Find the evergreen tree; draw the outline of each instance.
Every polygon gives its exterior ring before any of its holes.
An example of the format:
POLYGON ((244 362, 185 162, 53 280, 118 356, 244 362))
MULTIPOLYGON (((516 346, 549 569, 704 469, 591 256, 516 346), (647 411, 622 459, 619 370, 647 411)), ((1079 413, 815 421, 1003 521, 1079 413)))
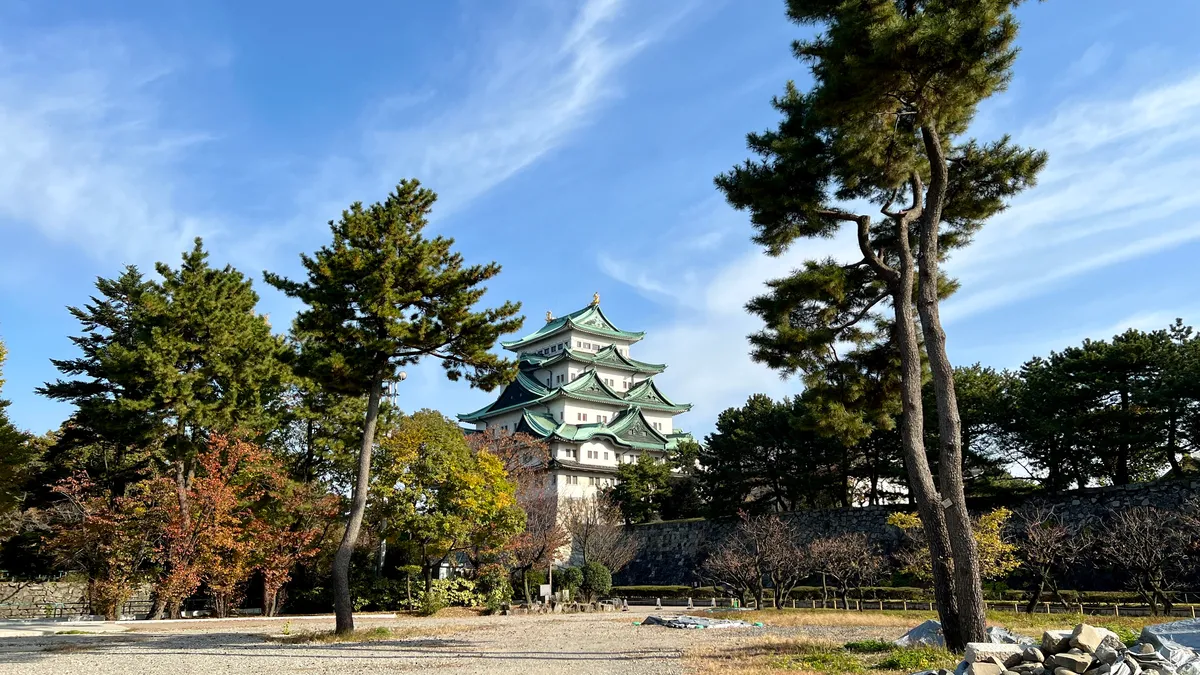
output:
POLYGON ((774 105, 784 116, 778 130, 749 136, 749 146, 762 160, 749 161, 716 180, 733 206, 750 209, 758 241, 776 256, 800 238, 832 236, 846 222, 854 228, 863 260, 844 265, 832 260, 812 261, 794 275, 788 287, 773 289, 780 298, 767 324, 795 353, 788 366, 807 371, 827 364, 831 344, 861 339, 860 325, 879 307, 890 303, 894 322, 891 336, 900 361, 902 414, 900 428, 911 489, 930 541, 936 597, 948 646, 960 651, 968 641, 985 640, 984 606, 975 545, 963 489, 960 423, 953 379, 938 311, 939 300, 952 286, 939 271, 946 252, 969 242, 972 234, 1014 194, 1030 186, 1046 155, 1014 146, 1007 137, 988 144, 963 137, 979 102, 1006 86, 1015 56, 1016 21, 1011 10, 1020 0, 989 0, 967 3, 938 0, 872 0, 866 1, 788 0, 788 16, 797 23, 819 27, 815 38, 794 43, 794 54, 809 64, 816 83, 807 94, 790 84, 774 105), (929 361, 938 414, 941 469, 936 486, 923 447, 922 338, 929 361), (877 203, 883 220, 849 210, 853 201, 877 203))
POLYGON ((427 239, 422 234, 437 195, 414 180, 404 180, 384 202, 365 207, 355 202, 331 227, 334 241, 312 256, 300 256, 308 278, 300 283, 268 272, 266 281, 307 305, 296 318, 296 333, 305 337, 297 371, 331 391, 350 396, 367 396, 357 474, 346 529, 334 561, 333 576, 337 632, 353 630, 352 605, 349 588, 349 566, 367 503, 371 469, 371 457, 383 385, 394 378, 399 368, 431 357, 441 362, 450 381, 465 380, 487 391, 515 376, 515 364, 488 352, 500 335, 520 329, 519 305, 508 302, 495 309, 473 310, 486 290, 481 284, 500 272, 498 264, 464 266, 462 256, 451 251, 453 240, 442 237, 427 239))
MULTIPOLYGON (((24 495, 34 462, 37 458, 36 448, 28 434, 21 431, 9 419, 7 409, 11 402, 0 397, 0 543, 7 537, 3 524, 8 515, 18 510, 24 502, 24 495)), ((5 344, 0 341, 0 395, 2 395, 4 382, 3 368, 7 355, 5 344)))
POLYGON ((82 334, 70 338, 82 355, 71 359, 52 359, 53 364, 67 379, 59 379, 38 389, 40 394, 76 407, 48 452, 46 482, 54 483, 78 471, 86 471, 97 486, 119 495, 150 466, 152 455, 163 446, 165 411, 154 397, 155 382, 149 366, 154 321, 149 297, 156 291, 135 266, 127 266, 116 279, 98 278, 95 284, 97 292, 85 306, 68 308, 69 313, 80 323, 82 334))
POLYGON ((619 465, 617 472, 617 484, 607 490, 607 495, 620 511, 627 524, 648 522, 660 518, 666 501, 671 495, 671 465, 665 461, 657 460, 646 453, 641 453, 635 462, 629 462, 619 465))

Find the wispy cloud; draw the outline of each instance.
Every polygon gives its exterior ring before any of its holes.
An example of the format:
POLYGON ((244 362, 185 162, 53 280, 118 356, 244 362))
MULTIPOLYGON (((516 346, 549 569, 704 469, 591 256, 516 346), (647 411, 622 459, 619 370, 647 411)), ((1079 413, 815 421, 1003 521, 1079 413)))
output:
POLYGON ((632 28, 620 19, 628 4, 623 0, 587 0, 574 15, 561 22, 545 23, 535 35, 520 31, 500 41, 465 95, 456 101, 434 96, 427 101, 438 108, 438 116, 423 123, 389 123, 377 116, 365 138, 367 161, 380 182, 388 184, 403 176, 417 175, 444 196, 438 213, 445 214, 477 198, 569 141, 573 133, 588 123, 606 101, 620 93, 617 71, 662 34, 672 17, 658 17, 642 28, 632 28))
MULTIPOLYGON (((1200 238, 1200 192, 1193 188, 1200 166, 1200 75, 1188 74, 1124 99, 1116 96, 1066 103, 1016 136, 1020 142, 1049 150, 1052 160, 1040 185, 985 228, 973 245, 953 257, 948 270, 963 281, 963 289, 948 302, 942 316, 952 322, 1050 292, 1068 280, 1200 238)), ((782 258, 770 259, 745 245, 734 250, 649 255, 642 261, 599 255, 603 271, 663 304, 670 318, 654 328, 642 351, 672 365, 664 375, 674 390, 698 403, 685 423, 706 431, 721 408, 740 404, 749 393, 762 392, 777 396, 798 391, 799 384, 781 382, 776 374, 749 359, 746 335, 762 327, 743 310, 747 300, 763 291, 763 282, 785 275, 804 260, 829 256, 849 260, 858 256, 848 231, 833 240, 804 241, 782 258)), ((997 345, 956 343, 962 352, 1006 366, 1016 366, 1031 355, 1073 344, 1088 336, 1107 337, 1127 327, 1160 328, 1175 317, 1168 311, 1147 311, 1113 322, 1112 317, 1059 334, 1035 333, 997 345)), ((745 241, 751 232, 743 214, 731 214, 724 204, 706 203, 713 213, 709 219, 686 217, 693 229, 672 230, 672 237, 703 234, 703 222, 725 222, 732 240, 745 241)), ((1024 112, 1010 105, 1004 111, 1006 120, 1024 112)))
POLYGON ((28 39, 0 36, 0 186, 0 229, 39 236, 56 243, 73 245, 94 256, 143 261, 181 250, 187 239, 215 228, 201 215, 178 208, 173 168, 190 150, 208 141, 206 133, 168 128, 162 121, 157 86, 172 75, 171 63, 141 52, 116 30, 89 28, 41 33, 28 39))
POLYGON ((1078 276, 1200 239, 1200 192, 1193 187, 1200 172, 1200 73, 1190 73, 1125 98, 1116 96, 1065 103, 1046 121, 1032 125, 1017 136, 1018 141, 1050 151, 1050 163, 1037 188, 1017 199, 1012 208, 991 221, 971 247, 954 255, 947 268, 963 281, 963 290, 948 302, 943 316, 952 322, 1050 291, 1078 276))

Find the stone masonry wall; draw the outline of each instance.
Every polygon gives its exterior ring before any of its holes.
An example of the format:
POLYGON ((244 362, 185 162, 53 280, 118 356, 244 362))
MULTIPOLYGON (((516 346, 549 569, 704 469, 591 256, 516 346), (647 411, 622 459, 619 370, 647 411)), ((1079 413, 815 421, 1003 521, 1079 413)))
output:
MULTIPOLYGON (((692 519, 635 525, 631 529, 639 541, 639 550, 635 559, 615 576, 615 585, 690 585, 697 581, 695 571, 702 562, 709 547, 718 543, 733 527, 732 523, 692 519)), ((1178 508, 1189 499, 1200 498, 1200 480, 1173 480, 1126 486, 1083 489, 1022 499, 1018 498, 973 500, 970 505, 973 510, 984 511, 1001 506, 1016 510, 1026 503, 1037 501, 1053 506, 1055 511, 1070 522, 1092 522, 1102 520, 1109 512, 1133 506, 1148 506, 1165 509, 1178 508)), ((911 510, 905 506, 864 507, 803 511, 782 514, 806 537, 822 537, 848 532, 865 532, 888 554, 901 543, 901 532, 885 522, 893 511, 911 510)))
MULTIPOLYGON (((87 582, 65 581, 45 582, 0 582, 0 619, 20 619, 74 617, 91 614, 87 593, 87 582)), ((137 590, 126 605, 126 613, 132 614, 137 606, 149 603, 150 585, 145 585, 137 590)))

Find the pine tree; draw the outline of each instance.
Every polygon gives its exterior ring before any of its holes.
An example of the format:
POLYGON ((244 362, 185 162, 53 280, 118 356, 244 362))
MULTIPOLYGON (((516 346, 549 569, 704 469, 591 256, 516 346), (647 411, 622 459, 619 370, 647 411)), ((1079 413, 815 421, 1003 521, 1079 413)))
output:
POLYGON ((119 495, 151 464, 152 455, 163 445, 165 411, 154 401, 155 382, 149 371, 148 356, 151 351, 152 323, 148 301, 154 289, 135 266, 127 266, 116 279, 97 278, 95 286, 98 293, 83 307, 67 307, 70 314, 81 324, 82 334, 70 338, 82 355, 71 359, 51 359, 54 366, 69 379, 59 379, 38 389, 40 394, 76 407, 49 451, 47 460, 50 482, 66 478, 77 471, 85 471, 98 486, 119 495))
POLYGON ((1018 28, 1012 10, 1020 0, 952 2, 945 0, 788 0, 788 17, 798 24, 818 26, 818 36, 792 45, 795 55, 810 65, 815 85, 805 94, 792 83, 774 104, 784 117, 777 130, 749 136, 750 149, 761 156, 716 179, 733 206, 750 210, 757 241, 776 256, 800 238, 832 236, 844 223, 853 226, 863 260, 845 266, 833 260, 813 261, 795 275, 786 310, 769 329, 787 338, 799 367, 808 370, 828 362, 830 345, 860 338, 859 326, 880 306, 891 304, 894 323, 892 338, 900 360, 902 413, 900 429, 911 489, 930 540, 936 596, 948 647, 961 650, 968 641, 985 640, 984 606, 976 551, 963 491, 960 420, 938 307, 950 284, 939 271, 946 252, 969 242, 971 235, 1013 195, 1031 185, 1046 155, 1013 145, 1007 137, 985 144, 963 137, 979 102, 1007 85, 1016 52, 1013 43, 1018 28), (936 486, 923 448, 922 338, 929 362, 937 406, 941 469, 936 486), (883 217, 877 224, 869 214, 852 211, 851 202, 874 201, 883 217))
POLYGON ((495 309, 473 310, 486 290, 481 284, 500 272, 498 264, 464 266, 462 256, 451 251, 453 240, 442 237, 427 239, 422 234, 437 196, 414 180, 404 180, 384 202, 365 207, 356 201, 331 227, 334 241, 313 256, 301 255, 308 279, 301 283, 267 272, 266 281, 308 305, 296 318, 296 332, 306 338, 297 371, 337 393, 368 398, 357 473, 346 529, 334 561, 333 576, 337 632, 353 631, 352 603, 349 588, 350 558, 360 530, 368 496, 372 452, 383 385, 395 377, 399 368, 430 358, 440 361, 450 381, 465 380, 487 391, 515 376, 515 364, 488 352, 500 335, 520 329, 519 304, 508 302, 495 309))
MULTIPOLYGON (((24 489, 29 478, 32 465, 37 455, 34 445, 30 441, 30 436, 19 429, 9 419, 7 409, 11 402, 0 397, 0 518, 21 507, 24 497, 24 489)), ((3 368, 7 355, 7 350, 3 342, 0 342, 0 394, 4 386, 3 368)), ((7 533, 0 529, 0 542, 4 539, 7 533)))

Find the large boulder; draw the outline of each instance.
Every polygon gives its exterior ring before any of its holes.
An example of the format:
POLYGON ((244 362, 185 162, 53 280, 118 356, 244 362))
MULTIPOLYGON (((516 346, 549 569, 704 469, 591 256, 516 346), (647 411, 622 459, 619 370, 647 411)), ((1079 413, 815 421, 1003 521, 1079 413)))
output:
POLYGON ((1003 675, 1005 668, 989 660, 989 661, 970 663, 966 671, 967 675, 1003 675))
POLYGON ((1103 646, 1113 650, 1122 648, 1123 644, 1118 636, 1110 630, 1081 623, 1075 627, 1071 634, 1070 641, 1071 646, 1082 650, 1095 656, 1097 649, 1103 646))

